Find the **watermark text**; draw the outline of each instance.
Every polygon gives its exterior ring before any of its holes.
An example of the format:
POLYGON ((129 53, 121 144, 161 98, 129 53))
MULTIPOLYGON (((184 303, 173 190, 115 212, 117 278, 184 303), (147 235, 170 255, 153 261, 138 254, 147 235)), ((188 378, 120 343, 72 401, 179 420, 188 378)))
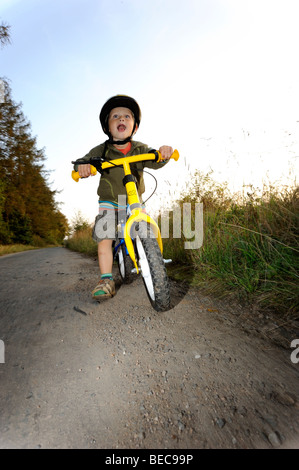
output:
POLYGON ((292 363, 297 364, 299 363, 299 339, 293 339, 291 343, 291 348, 295 348, 294 351, 292 351, 290 358, 292 363))
MULTIPOLYGON (((160 227, 161 237, 165 239, 170 237, 175 238, 184 238, 184 247, 186 250, 193 249, 199 249, 203 243, 203 203, 197 203, 183 203, 182 206, 178 205, 170 210, 165 210, 161 216, 160 223, 160 227)), ((96 220, 94 231, 98 241, 107 238, 113 238, 115 233, 116 220, 119 227, 124 225, 126 220, 125 209, 120 217, 121 212, 118 212, 112 209, 101 209, 99 215, 96 220)), ((155 237, 154 232, 149 232, 149 237, 155 237)), ((124 206, 119 199, 119 207, 124 206)), ((134 234, 130 234, 132 235, 134 239, 134 234)))
POLYGON ((0 340, 0 364, 3 363, 5 363, 5 348, 4 341, 2 340, 0 340))

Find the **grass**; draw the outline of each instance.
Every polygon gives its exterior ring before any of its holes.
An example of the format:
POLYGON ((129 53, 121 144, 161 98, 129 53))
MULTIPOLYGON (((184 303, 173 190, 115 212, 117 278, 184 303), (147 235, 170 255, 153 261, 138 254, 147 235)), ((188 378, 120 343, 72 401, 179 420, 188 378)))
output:
POLYGON ((72 236, 68 238, 65 242, 65 246, 71 250, 79 252, 84 253, 90 256, 97 256, 97 244, 92 238, 92 228, 88 224, 84 225, 84 226, 74 231, 72 236))
POLYGON ((35 247, 28 245, 15 244, 13 245, 0 245, 0 256, 8 254, 16 253, 31 250, 37 249, 40 247, 35 247))
POLYGON ((173 259, 174 263, 172 271, 178 279, 187 274, 187 279, 194 285, 209 293, 224 297, 233 296, 246 303, 256 304, 261 308, 270 308, 282 314, 297 315, 299 294, 298 285, 298 257, 299 253, 298 238, 298 196, 299 192, 298 188, 277 188, 273 186, 265 187, 261 190, 251 188, 246 193, 231 195, 226 186, 215 183, 209 175, 203 175, 198 172, 178 202, 182 206, 184 202, 194 203, 199 201, 203 202, 203 216, 204 240, 201 248, 194 250, 183 250, 184 236, 179 239, 169 239, 164 242, 165 256, 173 259))
MULTIPOLYGON (((225 298, 233 297, 246 304, 256 305, 261 309, 270 309, 282 315, 294 318, 298 317, 298 258, 299 252, 298 239, 299 187, 286 187, 280 188, 270 185, 261 189, 251 188, 243 188, 242 193, 231 194, 226 184, 219 184, 212 179, 211 173, 205 175, 197 171, 186 189, 179 197, 177 203, 182 208, 184 203, 190 203, 193 210, 192 214, 194 227, 195 215, 194 211, 195 203, 203 202, 203 245, 199 248, 186 250, 184 244, 186 240, 182 230, 180 239, 172 236, 172 220, 170 211, 170 237, 163 239, 164 257, 173 259, 172 265, 168 265, 168 271, 171 277, 186 281, 203 292, 225 298)), ((97 257, 97 244, 91 239, 91 227, 80 223, 66 244, 67 248, 97 257)))
POLYGON ((19 243, 7 245, 0 245, 0 256, 8 254, 11 254, 25 251, 38 249, 42 248, 46 248, 50 247, 59 246, 57 243, 53 243, 47 242, 39 237, 39 236, 34 235, 32 244, 21 244, 19 243))

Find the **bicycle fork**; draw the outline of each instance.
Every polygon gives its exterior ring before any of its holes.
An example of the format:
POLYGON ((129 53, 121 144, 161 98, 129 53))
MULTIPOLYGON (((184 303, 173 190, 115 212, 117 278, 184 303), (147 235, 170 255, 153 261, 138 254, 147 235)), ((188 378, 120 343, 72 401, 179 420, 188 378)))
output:
POLYGON ((135 255, 135 252, 132 240, 131 235, 132 226, 137 223, 143 221, 150 225, 157 240, 162 255, 163 252, 163 246, 162 239, 159 227, 156 223, 149 215, 142 212, 142 208, 137 192, 136 184, 135 179, 131 172, 130 165, 126 162, 124 162, 123 165, 125 176, 123 182, 126 188, 128 199, 128 203, 132 214, 127 221, 124 228, 124 237, 126 246, 129 254, 134 264, 137 273, 138 275, 139 271, 135 255))

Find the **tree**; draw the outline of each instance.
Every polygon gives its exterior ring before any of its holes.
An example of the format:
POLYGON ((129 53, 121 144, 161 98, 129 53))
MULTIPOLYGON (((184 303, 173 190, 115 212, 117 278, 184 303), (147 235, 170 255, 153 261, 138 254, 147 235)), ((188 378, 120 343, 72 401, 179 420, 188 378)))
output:
POLYGON ((78 211, 75 215, 72 220, 71 226, 71 230, 74 234, 75 233, 86 230, 89 228, 90 228, 90 224, 84 217, 81 212, 82 211, 78 211))
POLYGON ((11 43, 10 34, 10 25, 8 25, 2 22, 0 26, 0 41, 1 47, 3 47, 11 43))
POLYGON ((21 111, 21 104, 17 104, 12 100, 10 87, 7 81, 3 79, 4 86, 4 100, 0 105, 0 185, 2 201, 0 205, 0 223, 2 218, 2 231, 0 226, 0 242, 7 243, 7 238, 5 234, 9 233, 9 238, 14 242, 31 243, 34 238, 49 243, 61 242, 68 229, 66 217, 59 211, 55 199, 56 191, 49 188, 47 181, 47 172, 44 167, 45 156, 44 149, 37 149, 36 138, 31 136, 31 126, 21 111), (4 230, 3 223, 7 225, 4 230))
POLYGON ((8 227, 6 223, 4 222, 3 217, 4 208, 5 200, 5 187, 4 182, 0 180, 0 242, 1 242, 8 245, 11 240, 11 239, 8 227))

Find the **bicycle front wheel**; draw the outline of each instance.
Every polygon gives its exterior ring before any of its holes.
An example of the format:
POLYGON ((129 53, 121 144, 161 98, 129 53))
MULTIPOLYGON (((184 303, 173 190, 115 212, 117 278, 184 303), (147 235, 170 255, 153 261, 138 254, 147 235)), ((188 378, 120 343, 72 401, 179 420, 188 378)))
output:
POLYGON ((164 263, 163 257, 156 239, 150 227, 147 223, 142 221, 136 227, 135 248, 136 250, 138 266, 141 273, 147 294, 153 308, 157 311, 164 311, 170 309, 170 289, 169 282, 164 263))

